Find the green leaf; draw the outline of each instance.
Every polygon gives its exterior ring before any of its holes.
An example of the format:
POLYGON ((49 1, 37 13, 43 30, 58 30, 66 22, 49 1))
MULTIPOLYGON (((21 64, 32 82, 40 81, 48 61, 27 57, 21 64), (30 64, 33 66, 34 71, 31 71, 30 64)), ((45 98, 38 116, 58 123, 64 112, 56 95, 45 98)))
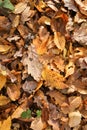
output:
POLYGON ((41 110, 37 110, 36 113, 37 117, 41 117, 41 110))
POLYGON ((31 118, 31 110, 29 109, 26 111, 22 112, 21 117, 26 119, 27 118, 31 118))
POLYGON ((2 7, 6 8, 10 10, 14 10, 14 5, 9 1, 11 0, 2 0, 4 1, 0 0, 0 7, 2 7))

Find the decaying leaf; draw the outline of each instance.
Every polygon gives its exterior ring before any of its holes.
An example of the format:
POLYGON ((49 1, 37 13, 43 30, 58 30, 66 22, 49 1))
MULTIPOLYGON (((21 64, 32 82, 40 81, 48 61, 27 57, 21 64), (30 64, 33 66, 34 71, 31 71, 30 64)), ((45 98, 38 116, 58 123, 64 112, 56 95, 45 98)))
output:
POLYGON ((0 90, 3 88, 6 82, 6 76, 2 75, 1 73, 0 76, 0 90))
POLYGON ((64 77, 57 72, 50 69, 51 68, 46 67, 42 72, 42 76, 43 80, 45 80, 47 86, 49 86, 53 88, 59 89, 63 89, 69 87, 62 81, 64 81, 64 77))
POLYGON ((2 121, 0 121, 0 130, 11 130, 11 117, 9 116, 6 120, 2 121))
POLYGON ((25 57, 22 61, 24 65, 25 66, 29 67, 27 69, 29 75, 30 73, 32 77, 37 81, 39 81, 41 77, 42 67, 42 65, 39 61, 38 56, 35 49, 34 45, 31 45, 28 50, 28 56, 25 57))
POLYGON ((10 100, 8 97, 0 95, 0 106, 2 106, 7 104, 11 101, 10 100))
POLYGON ((64 50, 65 46, 65 41, 66 43, 64 36, 63 36, 58 32, 54 32, 54 42, 57 48, 61 50, 62 52, 64 50))
POLYGON ((70 127, 74 127, 80 124, 81 120, 81 113, 79 111, 75 111, 70 113, 69 114, 69 125, 70 127))

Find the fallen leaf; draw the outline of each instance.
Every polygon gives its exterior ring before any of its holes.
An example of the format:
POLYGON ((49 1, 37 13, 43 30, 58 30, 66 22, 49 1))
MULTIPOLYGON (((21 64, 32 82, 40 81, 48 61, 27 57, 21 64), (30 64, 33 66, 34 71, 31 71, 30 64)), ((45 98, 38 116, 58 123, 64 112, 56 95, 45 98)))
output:
POLYGON ((0 95, 0 106, 2 106, 7 104, 11 101, 10 100, 8 97, 0 95))
POLYGON ((79 28, 75 28, 75 30, 74 30, 72 39, 75 41, 76 41, 80 44, 84 46, 85 45, 87 45, 87 30, 86 32, 87 27, 87 23, 85 22, 83 22, 80 26, 79 28))
POLYGON ((46 67, 42 72, 42 76, 43 80, 45 80, 46 85, 52 87, 53 88, 60 89, 64 89, 68 87, 63 81, 64 81, 64 77, 57 72, 50 69, 51 68, 46 67))
POLYGON ((11 48, 11 46, 7 45, 0 45, 0 53, 7 53, 11 48))
POLYGON ((75 70, 75 66, 73 61, 69 61, 68 65, 65 66, 65 69, 66 73, 65 77, 67 77, 73 74, 75 70))
POLYGON ((13 113, 11 116, 12 120, 13 119, 21 117, 22 112, 26 111, 26 108, 20 106, 18 107, 17 108, 13 113))
POLYGON ((59 32, 54 32, 54 42, 57 48, 61 50, 62 51, 63 51, 65 47, 65 41, 66 43, 65 38, 66 37, 62 36, 59 32))
POLYGON ((70 102, 70 111, 74 111, 76 108, 80 107, 81 103, 82 105, 82 101, 81 97, 77 96, 79 97, 73 97, 75 98, 71 101, 70 102))
POLYGON ((6 82, 6 76, 2 75, 1 73, 0 76, 0 90, 3 88, 6 82))
POLYGON ((8 19, 8 18, 4 16, 0 16, 0 31, 6 31, 10 30, 11 24, 8 19))
POLYGON ((39 24, 43 24, 50 25, 51 19, 50 18, 45 16, 41 16, 39 20, 38 21, 39 24))
POLYGON ((73 11, 77 12, 78 10, 76 6, 74 1, 72 0, 63 0, 63 1, 65 5, 66 8, 67 6, 69 10, 73 10, 73 11))
POLYGON ((81 120, 81 113, 79 111, 75 111, 70 113, 69 114, 69 125, 70 127, 74 127, 80 124, 81 120))
POLYGON ((0 123, 0 130, 11 130, 11 117, 9 116, 6 120, 2 121, 0 121, 1 125, 0 123))
POLYGON ((43 123, 41 118, 35 118, 31 123, 31 124, 30 128, 34 130, 42 130, 44 127, 44 123, 43 123))
POLYGON ((85 0, 84 1, 78 0, 74 0, 77 5, 78 6, 80 11, 81 11, 81 13, 87 16, 87 1, 85 0))
POLYGON ((20 95, 20 87, 14 84, 12 84, 12 85, 7 87, 7 93, 9 97, 12 101, 15 101, 19 99, 20 95))
POLYGON ((27 68, 28 74, 32 74, 31 75, 36 81, 40 81, 41 77, 42 68, 42 64, 39 62, 38 56, 35 49, 34 45, 30 45, 32 46, 29 46, 28 53, 28 57, 27 55, 24 59, 23 57, 22 63, 25 64, 23 65, 29 67, 27 68))
POLYGON ((66 102, 66 96, 65 96, 61 93, 56 90, 51 90, 53 91, 50 91, 46 94, 50 96, 53 101, 54 99, 54 103, 57 105, 61 105, 60 106, 65 102, 66 102))
POLYGON ((13 12, 15 14, 19 14, 23 12, 24 10, 25 8, 26 10, 27 4, 28 3, 23 2, 19 2, 19 3, 15 5, 15 8, 13 12))

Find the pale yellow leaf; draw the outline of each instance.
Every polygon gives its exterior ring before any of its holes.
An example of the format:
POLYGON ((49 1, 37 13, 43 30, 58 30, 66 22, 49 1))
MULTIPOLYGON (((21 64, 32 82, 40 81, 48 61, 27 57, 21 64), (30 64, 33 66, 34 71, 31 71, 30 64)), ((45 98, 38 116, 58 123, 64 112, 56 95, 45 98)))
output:
POLYGON ((0 95, 0 106, 2 106, 7 104, 11 101, 10 100, 8 97, 0 95))
POLYGON ((4 75, 0 74, 0 90, 3 88, 6 82, 6 77, 4 75))

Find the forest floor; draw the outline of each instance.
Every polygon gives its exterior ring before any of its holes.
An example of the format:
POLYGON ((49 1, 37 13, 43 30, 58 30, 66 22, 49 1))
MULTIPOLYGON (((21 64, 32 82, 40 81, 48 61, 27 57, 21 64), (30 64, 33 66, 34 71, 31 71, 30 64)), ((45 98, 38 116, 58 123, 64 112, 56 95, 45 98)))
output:
POLYGON ((87 130, 87 67, 87 0, 23 0, 4 0, 2 3, 2 0, 0 2, 0 67, 0 130, 87 130))

